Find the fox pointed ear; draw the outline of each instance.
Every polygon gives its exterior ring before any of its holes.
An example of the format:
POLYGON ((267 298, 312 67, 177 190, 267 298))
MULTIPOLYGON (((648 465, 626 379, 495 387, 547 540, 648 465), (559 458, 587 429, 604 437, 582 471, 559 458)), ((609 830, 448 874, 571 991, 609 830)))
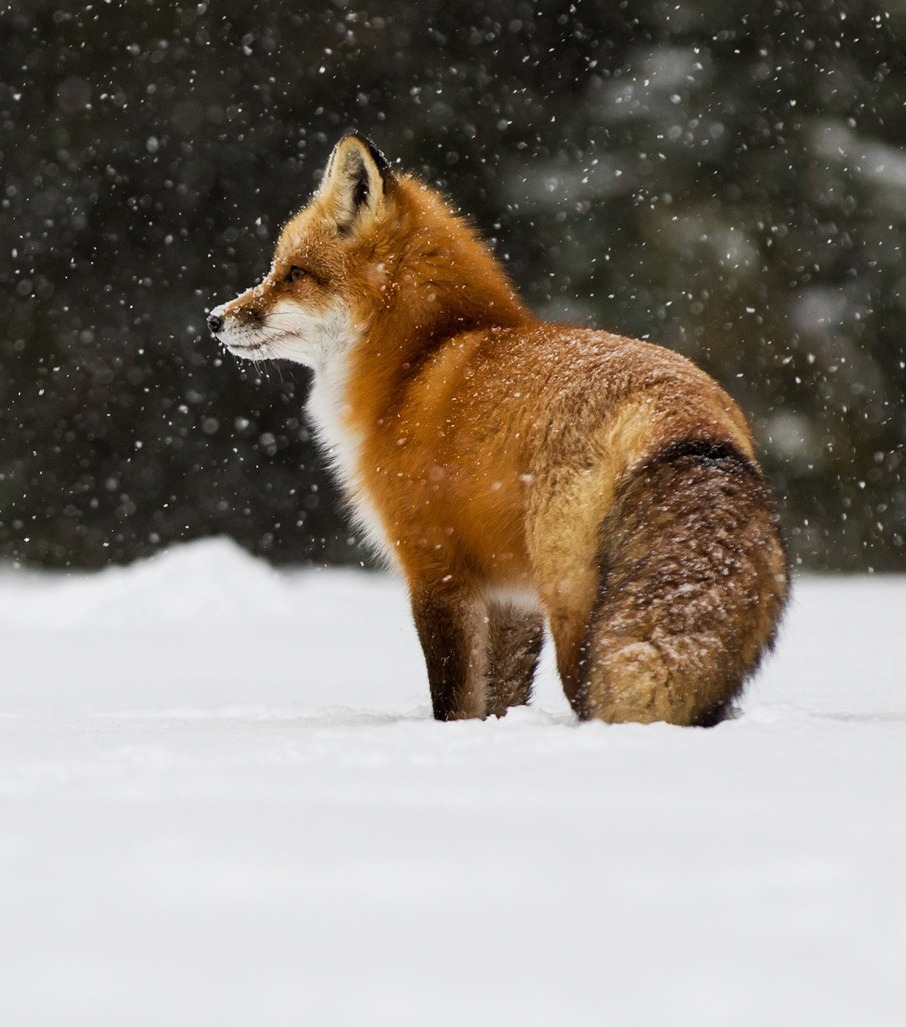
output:
POLYGON ((333 205, 338 226, 341 231, 349 231, 363 215, 377 213, 392 182, 392 173, 386 159, 367 138, 355 132, 349 132, 341 139, 333 150, 324 175, 319 192, 333 205))

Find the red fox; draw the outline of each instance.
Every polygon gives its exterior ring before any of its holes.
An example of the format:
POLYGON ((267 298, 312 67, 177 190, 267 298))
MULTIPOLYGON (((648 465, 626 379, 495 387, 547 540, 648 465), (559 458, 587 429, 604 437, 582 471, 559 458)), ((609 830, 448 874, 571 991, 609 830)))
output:
POLYGON ((270 271, 261 283, 209 313, 209 328, 232 353, 249 359, 287 358, 315 369, 309 408, 320 443, 332 463, 360 527, 405 578, 426 663, 434 715, 437 719, 483 718, 527 702, 547 620, 564 691, 578 718, 707 726, 724 718, 773 639, 788 592, 788 559, 772 503, 743 413, 715 381, 685 358, 665 348, 608 333, 540 321, 524 306, 491 251, 439 194, 412 176, 397 172, 366 138, 350 132, 335 147, 316 195, 280 234, 270 271))

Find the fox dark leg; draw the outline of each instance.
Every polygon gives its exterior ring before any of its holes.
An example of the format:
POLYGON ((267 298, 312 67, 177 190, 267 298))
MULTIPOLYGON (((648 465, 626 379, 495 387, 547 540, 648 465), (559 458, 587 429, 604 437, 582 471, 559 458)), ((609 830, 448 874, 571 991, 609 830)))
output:
POLYGON ((527 704, 531 698, 532 682, 543 642, 543 621, 540 615, 522 611, 508 604, 492 603, 488 610, 487 715, 503 716, 509 707, 527 704))
POLYGON ((411 601, 414 620, 426 662, 434 716, 439 721, 486 717, 486 658, 488 627, 483 604, 470 595, 450 590, 420 588, 412 590, 411 601))
POLYGON ((759 470, 742 454, 726 443, 693 442, 674 445, 634 473, 621 488, 601 530, 601 576, 599 592, 582 649, 581 685, 575 705, 580 716, 614 722, 659 720, 688 725, 716 723, 730 707, 772 640, 788 591, 786 556, 770 499, 759 470))

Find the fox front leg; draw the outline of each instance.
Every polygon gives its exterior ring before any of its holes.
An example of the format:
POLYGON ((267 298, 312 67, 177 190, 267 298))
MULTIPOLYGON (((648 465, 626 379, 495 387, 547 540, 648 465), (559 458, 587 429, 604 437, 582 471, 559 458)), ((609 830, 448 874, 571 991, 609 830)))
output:
POLYGON ((482 718, 486 717, 486 677, 487 621, 484 606, 477 598, 463 591, 424 586, 412 589, 411 601, 414 620, 425 658, 435 720, 482 718))
POLYGON ((532 684, 543 642, 543 620, 539 614, 522 611, 506 603, 490 603, 488 607, 488 654, 486 715, 504 716, 508 708, 529 703, 532 691, 532 684))

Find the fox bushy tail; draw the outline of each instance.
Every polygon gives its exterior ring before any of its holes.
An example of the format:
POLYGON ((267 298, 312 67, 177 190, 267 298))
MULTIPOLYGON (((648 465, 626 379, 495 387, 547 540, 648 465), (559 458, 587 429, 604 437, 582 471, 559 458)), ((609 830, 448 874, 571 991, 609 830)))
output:
POLYGON ((689 725, 707 725, 722 720, 772 641, 788 592, 788 561, 770 497, 758 468, 736 448, 724 442, 693 441, 673 445, 630 475, 601 527, 600 586, 584 647, 582 682, 576 704, 580 716, 611 721, 664 721, 689 725))

